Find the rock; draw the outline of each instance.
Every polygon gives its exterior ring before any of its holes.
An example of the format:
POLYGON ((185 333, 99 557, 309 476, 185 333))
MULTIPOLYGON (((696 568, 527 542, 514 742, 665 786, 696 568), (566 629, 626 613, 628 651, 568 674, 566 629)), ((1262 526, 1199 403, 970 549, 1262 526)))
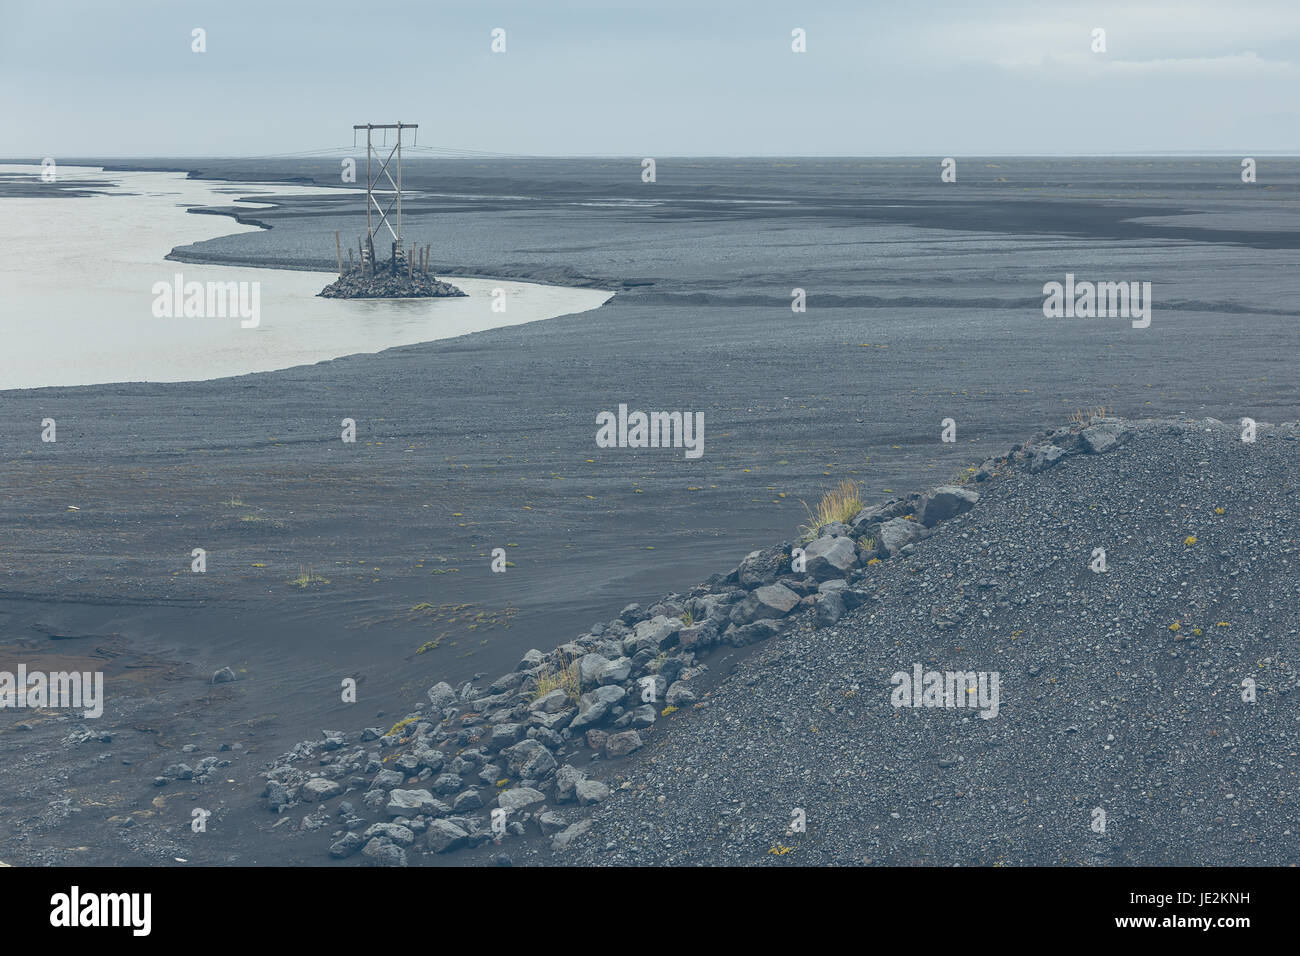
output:
POLYGON ((402 867, 407 866, 407 858, 405 850, 391 842, 384 842, 379 838, 373 838, 365 845, 361 853, 368 858, 376 865, 402 867))
POLYGON ((389 798, 385 811, 389 817, 410 817, 422 814, 437 816, 448 812, 446 805, 436 799, 428 789, 409 790, 395 789, 389 793, 389 798))
POLYGON ((557 732, 568 726, 577 713, 576 708, 568 708, 553 714, 538 712, 533 714, 529 719, 529 723, 540 728, 552 733, 557 732))
POLYGON ((642 619, 644 615, 642 607, 636 603, 630 603, 621 611, 618 619, 629 626, 642 619))
POLYGON ((463 780, 460 775, 453 773, 443 773, 436 777, 431 785, 434 791, 443 796, 449 796, 460 791, 463 787, 463 780))
POLYGON ((665 704, 679 708, 695 702, 696 696, 689 684, 683 681, 677 681, 670 686, 665 696, 665 704))
POLYGON ((428 690, 428 698, 435 709, 439 711, 457 702, 458 698, 456 691, 446 682, 440 682, 428 690))
POLYGON ((497 751, 510 746, 521 740, 527 729, 525 725, 520 723, 503 723, 493 726, 488 745, 488 751, 497 751))
POLYGON ((378 837, 386 837, 396 844, 404 847, 412 845, 415 840, 415 833, 407 827, 393 823, 381 822, 372 825, 364 832, 363 839, 368 840, 378 837))
POLYGON ((955 485, 946 485, 935 488, 924 498, 921 510, 921 524, 926 527, 933 527, 939 523, 969 510, 978 502, 979 494, 974 490, 955 485))
POLYGON ((577 784, 576 789, 577 800, 581 806, 586 806, 601 802, 609 797, 611 791, 608 786, 598 780, 584 779, 577 784))
POLYGON ((300 795, 303 802, 317 802, 329 799, 342 793, 342 786, 335 781, 317 777, 307 781, 303 786, 300 795))
POLYGON ((846 608, 843 599, 838 591, 833 590, 818 594, 815 600, 815 609, 816 619, 819 625, 826 626, 836 623, 846 612, 846 608))
POLYGON ((466 296, 464 292, 450 284, 436 280, 433 276, 421 270, 409 268, 405 254, 399 250, 395 256, 386 262, 375 261, 372 268, 359 267, 348 271, 316 294, 320 297, 349 299, 362 298, 421 298, 466 296))
POLYGON ((650 648, 657 652, 671 646, 676 643, 675 637, 684 624, 680 618, 669 618, 661 615, 641 622, 636 625, 631 643, 635 649, 650 648))
POLYGON ((209 683, 216 684, 231 682, 236 682, 237 676, 231 668, 227 667, 223 668, 213 673, 209 683))
POLYGON ((568 848, 574 840, 589 830, 592 824, 590 818, 576 822, 555 836, 551 845, 553 851, 560 852, 568 848))
POLYGON ((425 747, 418 747, 411 752, 418 768, 425 768, 435 773, 443 767, 445 759, 445 755, 437 749, 425 747))
POLYGON ((921 536, 923 529, 919 523, 899 517, 888 520, 880 526, 876 536, 878 545, 884 549, 886 553, 892 555, 896 553, 906 545, 916 540, 921 536))
POLYGON ((371 813, 379 813, 385 805, 387 801, 387 795, 384 790, 376 788, 368 791, 363 795, 362 802, 366 809, 371 813))
POLYGON ((538 779, 548 774, 557 767, 557 763, 549 749, 535 739, 527 739, 503 752, 506 757, 511 774, 517 779, 533 778, 538 779))
POLYGON ((783 568, 788 567, 784 555, 768 551, 754 551, 747 555, 742 561, 736 572, 738 582, 748 590, 773 583, 783 568))
POLYGON ((1030 452, 1028 471, 1032 474, 1039 473, 1051 467, 1065 457, 1066 452, 1058 446, 1051 444, 1034 446, 1030 452))
POLYGON ((457 813, 465 813, 484 807, 484 801, 478 790, 472 788, 464 791, 458 795, 453 802, 453 811, 457 813))
POLYGON ((805 546, 805 567, 808 574, 819 580, 834 578, 842 578, 858 564, 856 545, 852 538, 845 536, 836 537, 824 533, 822 536, 805 546))
POLYGON ((497 797, 498 806, 508 811, 518 810, 536 803, 544 802, 545 796, 536 789, 525 787, 503 790, 497 797))
POLYGON ((577 783, 585 778, 585 773, 566 763, 556 773, 556 801, 562 803, 574 800, 577 783))
POLYGON ((731 621, 739 627, 760 620, 784 617, 798 602, 799 596, 779 583, 760 587, 748 594, 731 612, 731 621))
POLYGON ((1101 420, 1087 428, 1080 434, 1080 440, 1084 451, 1089 454, 1102 454, 1121 443, 1128 438, 1132 431, 1130 427, 1119 421, 1111 421, 1101 420))
POLYGON ((579 660, 578 667, 580 686, 585 689, 596 686, 598 682, 598 677, 602 669, 609 661, 601 655, 593 653, 587 653, 579 660))
POLYGON ((708 647, 716 640, 717 630, 712 624, 706 623, 685 627, 678 633, 679 645, 683 650, 701 650, 708 647))
POLYGON ((626 695, 626 691, 616 685, 607 685, 581 696, 577 715, 570 724, 570 730, 576 730, 597 723, 605 718, 612 706, 621 702, 626 695))
POLYGON ((382 788, 386 790, 402 785, 405 780, 405 776, 397 771, 384 769, 378 772, 375 776, 373 782, 373 786, 382 788))
POLYGON ((585 739, 588 747, 594 751, 598 752, 602 751, 609 736, 609 734, 605 731, 593 728, 587 732, 585 739))
POLYGON ((516 667, 516 671, 521 671, 534 669, 543 662, 544 656, 540 650, 534 649, 529 649, 524 655, 516 667))
POLYGON ((362 848, 366 841, 359 833, 354 831, 348 833, 329 847, 329 856, 338 859, 349 858, 362 848))
POLYGON ((770 638, 780 632, 780 625, 774 620, 760 620, 752 623, 738 627, 732 625, 724 635, 726 640, 734 646, 746 646, 770 638))
POLYGON ((543 836, 551 836, 565 828, 566 824, 564 818, 560 813, 552 811, 548 811, 539 814, 537 818, 540 830, 543 836))
POLYGON ((614 660, 606 661, 599 669, 596 676, 597 684, 604 685, 622 683, 630 676, 632 665, 631 659, 626 657, 620 657, 614 660))
POLYGON ((605 743, 605 753, 612 758, 622 757, 642 747, 643 743, 639 733, 634 730, 630 730, 611 735, 605 743))
POLYGON ((864 588, 855 587, 841 590, 836 593, 843 603, 847 612, 864 605, 878 600, 874 594, 864 588))
POLYGON ((538 698, 529 705, 529 711, 551 714, 557 713, 564 709, 568 702, 568 694, 563 690, 557 688, 538 698))
POLYGON ((436 853, 444 853, 458 849, 468 844, 470 835, 462 828, 446 820, 434 820, 429 826, 425 839, 427 848, 436 853))

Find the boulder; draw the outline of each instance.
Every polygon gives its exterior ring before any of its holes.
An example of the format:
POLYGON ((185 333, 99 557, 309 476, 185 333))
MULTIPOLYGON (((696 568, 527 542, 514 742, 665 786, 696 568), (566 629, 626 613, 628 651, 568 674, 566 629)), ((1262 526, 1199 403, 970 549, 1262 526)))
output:
POLYGON ((616 685, 606 685, 580 697, 578 713, 569 726, 573 730, 598 723, 607 716, 610 708, 622 701, 626 694, 624 689, 616 685))
POLYGON ((1065 450, 1053 444, 1033 446, 1030 452, 1028 469, 1031 474, 1039 473, 1053 466, 1066 456, 1065 450))
POLYGON ((969 510, 978 502, 979 494, 975 490, 956 485, 945 485, 933 489, 924 499, 921 510, 921 524, 928 528, 969 510))
POLYGON ((608 737, 605 744, 605 754, 612 759, 628 755, 644 745, 638 731, 630 730, 614 734, 608 737))
POLYGON ((335 781, 317 777, 307 781, 302 787, 299 795, 304 802, 317 802, 329 799, 342 793, 342 786, 335 781))
POLYGON ((1080 434, 1080 440, 1084 451, 1089 454, 1102 454, 1126 440, 1131 433, 1131 428, 1118 420, 1101 420, 1087 428, 1080 434))
POLYGON ((422 814, 437 816, 448 812, 446 805, 434 798, 431 792, 425 789, 411 790, 394 789, 389 794, 385 811, 389 817, 411 817, 422 814))
POLYGON ((463 829, 449 821, 443 820, 436 820, 430 823, 425 839, 427 847, 435 853, 442 853, 452 851, 468 844, 469 834, 463 829))
POLYGON ((407 859, 405 850, 391 842, 387 842, 377 837, 367 842, 362 850, 362 854, 366 857, 375 865, 384 866, 403 867, 407 866, 407 859))
POLYGON ((818 580, 845 577, 858 563, 856 544, 851 537, 823 535, 804 547, 806 572, 818 580))
POLYGON ((545 798, 544 794, 535 789, 526 787, 503 790, 497 797, 498 806, 508 811, 518 810, 536 803, 544 802, 545 798))
POLYGON ((888 520, 880 526, 877 535, 878 546, 883 548, 887 554, 894 555, 905 546, 921 537, 923 529, 919 523, 900 517, 888 520))
POLYGON ((799 596, 794 592, 781 584, 772 584, 757 588, 745 597, 731 612, 731 621, 739 627, 760 620, 784 617, 798 602, 799 596))
POLYGON ((558 852, 565 850, 577 838, 588 831, 592 825, 592 821, 588 818, 576 822, 557 834, 554 838, 551 845, 553 851, 558 852))
POLYGON ((440 682, 428 690, 428 697, 432 705, 436 710, 440 710, 455 703, 458 699, 456 691, 446 682, 440 682))
POLYGON ((609 797, 611 791, 608 786, 599 781, 588 779, 583 779, 576 785, 576 795, 580 806, 586 806, 601 802, 609 797))
POLYGON ((818 624, 826 626, 836 623, 844 614, 846 610, 843 600, 838 590, 832 590, 823 593, 819 593, 815 599, 815 611, 818 624))

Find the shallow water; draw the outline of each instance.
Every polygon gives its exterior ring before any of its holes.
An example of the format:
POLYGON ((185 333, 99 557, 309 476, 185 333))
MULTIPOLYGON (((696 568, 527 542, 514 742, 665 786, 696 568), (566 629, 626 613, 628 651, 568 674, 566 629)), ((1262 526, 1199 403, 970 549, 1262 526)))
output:
MULTIPOLYGON (((0 389, 96 384, 130 381, 172 382, 201 380, 286 368, 596 309, 611 297, 607 292, 492 279, 455 279, 467 298, 424 300, 335 300, 315 297, 334 277, 327 273, 166 262, 165 257, 175 246, 260 229, 223 216, 189 214, 190 206, 232 206, 255 213, 262 203, 233 201, 232 196, 339 194, 320 187, 250 186, 232 191, 230 184, 186 179, 181 172, 105 172, 93 167, 58 167, 59 183, 109 180, 115 184, 100 196, 47 198, 0 198, 5 244, 0 260, 0 332, 4 345, 0 368, 0 389), (235 313, 192 318, 155 316, 155 283, 174 284, 179 274, 183 283, 248 283, 247 294, 257 293, 257 325, 235 313), (493 311, 493 289, 504 289, 505 311, 493 311)), ((0 165, 0 173, 39 176, 39 166, 0 165)), ((365 204, 358 195, 358 221, 365 204)))

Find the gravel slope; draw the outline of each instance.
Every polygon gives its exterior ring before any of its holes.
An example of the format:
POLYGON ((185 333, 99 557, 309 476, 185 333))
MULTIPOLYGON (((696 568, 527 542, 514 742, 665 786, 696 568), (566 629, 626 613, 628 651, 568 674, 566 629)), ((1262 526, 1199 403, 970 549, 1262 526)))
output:
POLYGON ((807 612, 789 630, 763 644, 699 705, 670 716, 646 748, 622 765, 610 800, 590 810, 564 812, 569 823, 589 815, 592 827, 560 852, 541 846, 512 854, 514 862, 593 864, 1125 864, 1262 865, 1300 862, 1296 807, 1300 719, 1296 712, 1300 543, 1297 537, 1300 449, 1297 426, 1261 427, 1256 443, 1241 442, 1236 426, 1146 421, 1105 454, 1075 455, 1036 475, 1015 457, 982 483, 976 508, 945 523, 911 552, 866 568, 863 583, 878 599, 821 628, 807 612), (1000 710, 992 720, 968 710, 894 708, 890 676, 919 663, 931 669, 1000 672, 1000 710), (1088 570, 1096 547, 1107 549, 1107 573, 1088 570), (788 832, 794 807, 806 811, 806 833, 788 832), (1243 702, 1244 678, 1257 682, 1256 701, 1243 702), (1105 833, 1094 832, 1095 807, 1106 812, 1105 833))

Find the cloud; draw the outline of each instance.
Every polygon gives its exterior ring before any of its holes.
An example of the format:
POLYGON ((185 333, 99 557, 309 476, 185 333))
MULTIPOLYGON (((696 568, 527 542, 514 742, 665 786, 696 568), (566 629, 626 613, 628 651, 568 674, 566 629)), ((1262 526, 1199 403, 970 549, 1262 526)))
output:
POLYGON ((1054 73, 1088 70, 1099 70, 1116 75, 1171 76, 1237 76, 1282 75, 1296 73, 1296 64, 1289 60, 1268 60, 1253 52, 1243 52, 1210 57, 1163 58, 1144 60, 1130 60, 1113 57, 1108 54, 1040 54, 1028 57, 998 58, 993 61, 998 67, 1013 71, 1046 71, 1054 73))

